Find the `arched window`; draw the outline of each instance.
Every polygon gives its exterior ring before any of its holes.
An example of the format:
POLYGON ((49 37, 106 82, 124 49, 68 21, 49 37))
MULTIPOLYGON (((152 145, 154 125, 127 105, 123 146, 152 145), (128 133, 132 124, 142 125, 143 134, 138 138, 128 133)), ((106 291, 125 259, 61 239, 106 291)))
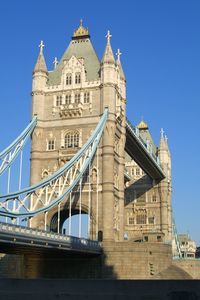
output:
POLYGON ((67 105, 71 104, 71 95, 66 95, 65 98, 65 104, 67 104, 67 105))
POLYGON ((85 92, 87 93, 84 93, 84 103, 89 103, 90 101, 90 96, 89 92, 85 92))
POLYGON ((75 103, 78 104, 80 103, 80 94, 75 94, 75 103))
POLYGON ((48 139, 47 145, 47 149, 48 151, 53 150, 55 150, 55 140, 54 139, 50 139, 49 141, 48 139))
POLYGON ((77 131, 73 132, 75 131, 72 131, 68 132, 65 136, 65 148, 75 148, 79 147, 79 133, 77 131))
POLYGON ((57 96, 56 101, 56 106, 58 106, 62 105, 62 96, 57 96))
POLYGON ((75 76, 75 84, 80 84, 81 82, 81 74, 80 73, 76 73, 75 76))
POLYGON ((139 176, 140 174, 140 169, 138 168, 136 168, 136 176, 139 176))
POLYGON ((136 220, 137 224, 146 224, 146 215, 144 214, 139 214, 136 216, 136 220))
POLYGON ((69 72, 67 75, 66 73, 66 85, 71 85, 72 83, 72 76, 69 72))

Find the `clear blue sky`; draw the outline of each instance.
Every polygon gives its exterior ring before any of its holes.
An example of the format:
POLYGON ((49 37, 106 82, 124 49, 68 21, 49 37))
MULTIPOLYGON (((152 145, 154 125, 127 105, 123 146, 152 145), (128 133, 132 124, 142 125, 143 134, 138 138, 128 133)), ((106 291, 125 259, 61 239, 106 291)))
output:
POLYGON ((101 59, 105 45, 105 34, 109 28, 113 37, 111 41, 114 53, 119 47, 122 53, 121 59, 127 82, 127 104, 128 118, 136 125, 143 115, 157 144, 159 140, 160 128, 163 127, 168 137, 172 156, 173 196, 173 208, 177 226, 179 233, 188 232, 200 245, 200 198, 199 194, 200 182, 199 170, 200 164, 200 123, 199 119, 200 107, 200 1, 190 0, 171 0, 165 1, 155 0, 97 1, 82 1, 20 0, 14 1, 8 0, 0 2, 0 36, 1 40, 0 55, 1 76, 0 85, 0 101, 1 107, 0 128, 0 149, 2 149, 26 126, 30 119, 31 101, 31 85, 32 71, 38 55, 38 44, 42 38, 46 46, 44 51, 48 68, 52 70, 52 63, 55 56, 60 58, 69 43, 73 31, 78 25, 81 17, 89 29, 94 47, 101 59))

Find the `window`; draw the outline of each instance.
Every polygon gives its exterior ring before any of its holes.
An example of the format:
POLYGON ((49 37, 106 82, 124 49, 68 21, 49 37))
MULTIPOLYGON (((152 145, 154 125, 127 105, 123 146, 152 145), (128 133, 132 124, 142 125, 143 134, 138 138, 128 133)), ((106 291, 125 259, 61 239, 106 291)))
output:
POLYGON ((76 104, 80 103, 80 94, 75 94, 75 102, 76 104))
POLYGON ((131 168, 131 175, 134 176, 134 168, 131 168))
POLYGON ((128 221, 129 223, 129 225, 134 225, 134 217, 129 217, 128 221))
POLYGON ((67 105, 71 104, 71 95, 66 95, 65 98, 65 104, 67 104, 67 105))
POLYGON ((138 214, 136 217, 136 223, 139 224, 146 224, 146 214, 138 214))
POLYGON ((79 133, 77 132, 68 132, 65 136, 65 148, 75 148, 79 147, 79 133))
POLYGON ((48 143, 48 148, 46 149, 51 150, 55 150, 55 140, 49 140, 48 143))
POLYGON ((67 73, 69 74, 66 74, 66 85, 71 85, 72 83, 72 78, 71 74, 67 73))
POLYGON ((149 217, 148 220, 149 225, 150 224, 154 224, 154 217, 149 217))
POLYGON ((81 82, 81 74, 80 73, 76 73, 75 76, 75 84, 80 84, 81 82))
POLYGON ((157 198, 156 195, 152 195, 152 202, 157 202, 157 198))
POLYGON ((56 106, 58 106, 62 105, 62 96, 57 96, 56 101, 56 106))
POLYGON ((144 241, 147 242, 148 242, 148 236, 144 236, 144 241))
POLYGON ((138 168, 136 168, 136 176, 139 176, 140 174, 140 169, 138 168))
POLYGON ((85 92, 87 93, 84 93, 84 103, 89 103, 90 101, 90 96, 89 92, 85 92))

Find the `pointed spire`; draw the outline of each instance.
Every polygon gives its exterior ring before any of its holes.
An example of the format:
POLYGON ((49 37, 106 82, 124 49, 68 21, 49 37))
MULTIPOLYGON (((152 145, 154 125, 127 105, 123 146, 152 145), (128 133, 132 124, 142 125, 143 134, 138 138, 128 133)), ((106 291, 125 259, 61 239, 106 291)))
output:
POLYGON ((117 54, 116 52, 117 58, 116 64, 119 66, 120 78, 125 79, 125 77, 121 63, 120 58, 120 57, 122 54, 120 51, 120 49, 117 49, 117 54))
POLYGON ((102 63, 110 63, 114 64, 115 62, 115 61, 113 53, 110 42, 110 39, 112 36, 110 33, 109 29, 106 36, 107 40, 107 43, 104 53, 102 60, 102 63))
POLYGON ((34 72, 40 71, 48 73, 47 72, 47 68, 43 53, 43 49, 45 45, 44 45, 43 41, 41 41, 39 46, 38 46, 40 49, 39 55, 34 69, 34 72))
POLYGON ((168 152, 168 147, 166 135, 165 136, 163 128, 161 128, 160 135, 160 142, 159 149, 162 150, 167 150, 168 152))

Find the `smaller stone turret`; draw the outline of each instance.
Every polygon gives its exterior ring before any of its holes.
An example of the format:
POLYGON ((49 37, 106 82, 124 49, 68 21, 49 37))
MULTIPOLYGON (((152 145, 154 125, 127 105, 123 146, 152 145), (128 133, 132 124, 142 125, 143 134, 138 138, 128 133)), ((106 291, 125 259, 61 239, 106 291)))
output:
POLYGON ((117 75, 117 79, 119 90, 121 95, 125 100, 126 96, 126 81, 122 66, 121 64, 120 57, 122 53, 121 54, 120 49, 118 49, 116 54, 117 56, 116 65, 117 75))
POLYGON ((171 196, 172 191, 171 184, 171 158, 169 149, 166 136, 164 136, 164 132, 162 128, 161 130, 161 134, 160 143, 158 151, 158 155, 160 160, 160 163, 164 171, 166 177, 159 183, 159 187, 161 200, 161 228, 163 232, 165 235, 165 241, 171 242, 172 236, 172 217, 171 196))
POLYGON ((43 52, 44 44, 42 40, 39 46, 40 50, 38 58, 35 66, 33 71, 32 84, 32 115, 38 114, 38 117, 43 117, 44 109, 44 90, 46 87, 47 82, 48 78, 48 73, 46 64, 43 52))

